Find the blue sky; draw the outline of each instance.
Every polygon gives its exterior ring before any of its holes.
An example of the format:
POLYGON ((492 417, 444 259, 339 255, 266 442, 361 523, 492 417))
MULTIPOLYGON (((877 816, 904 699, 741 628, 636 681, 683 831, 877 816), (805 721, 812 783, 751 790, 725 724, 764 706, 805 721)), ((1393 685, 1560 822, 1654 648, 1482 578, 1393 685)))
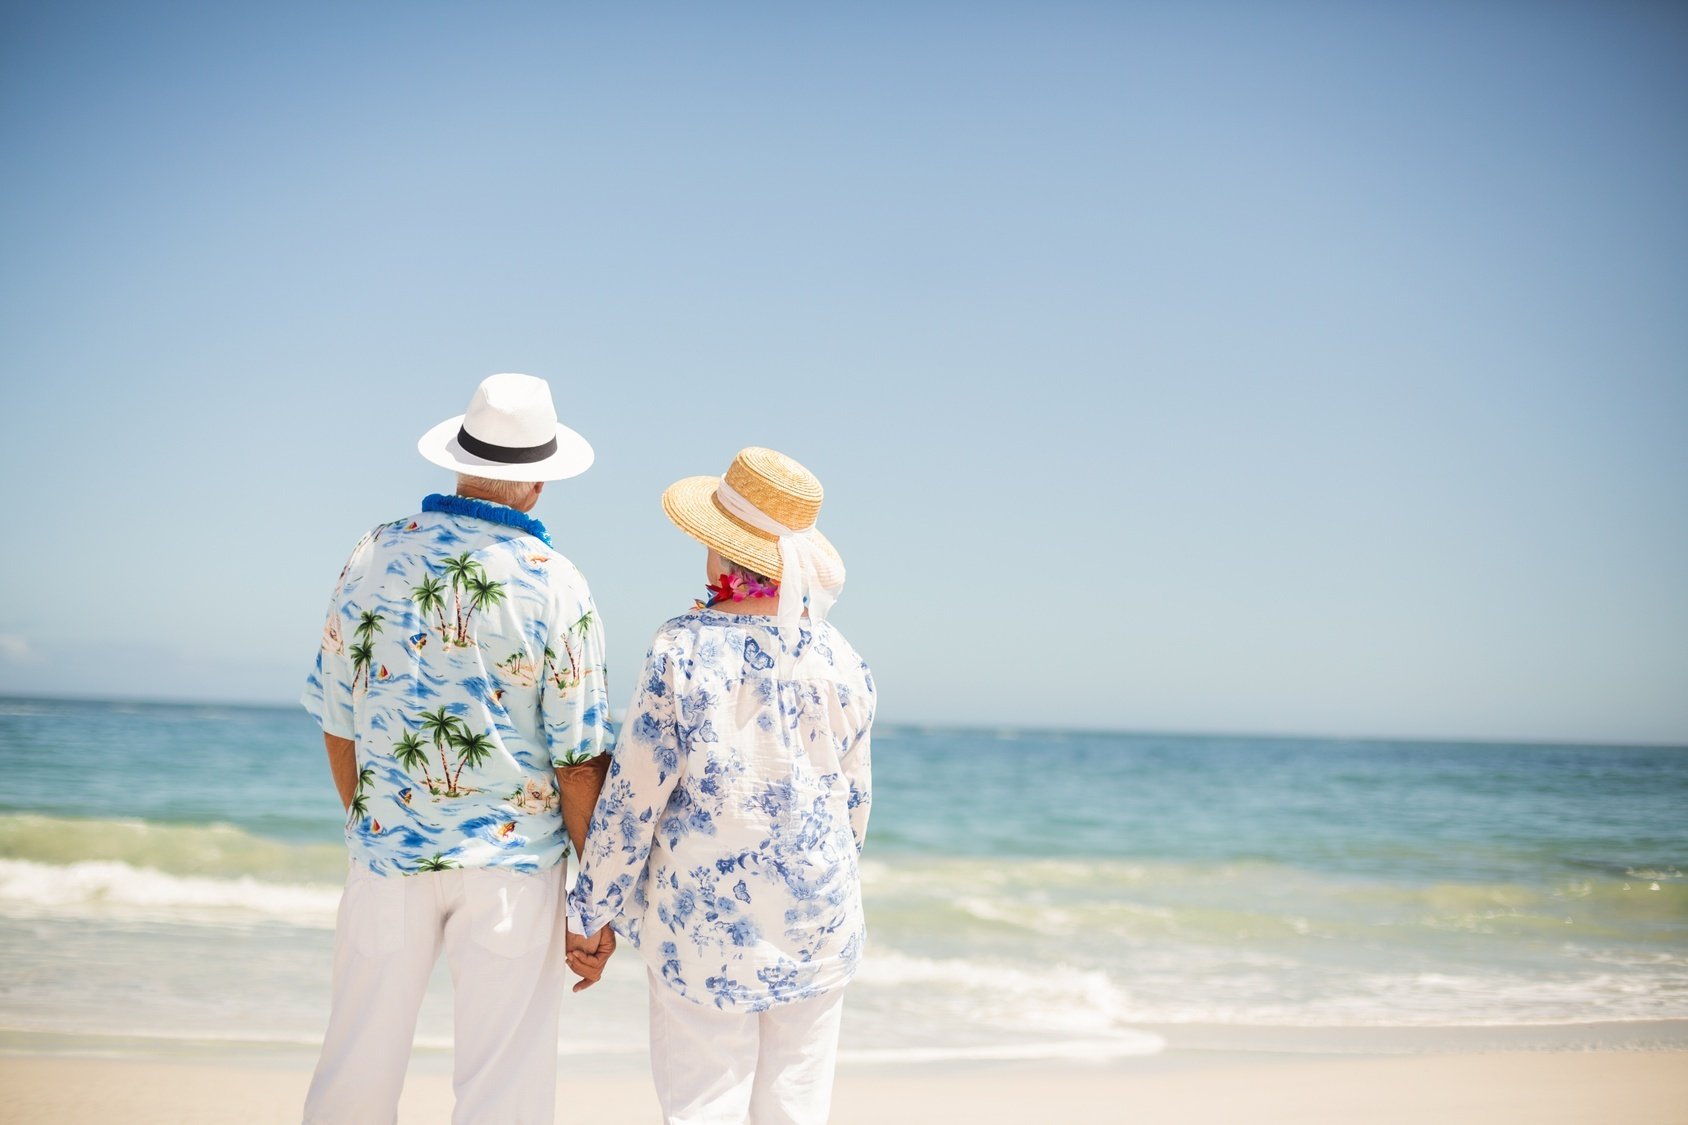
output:
POLYGON ((845 553, 852 576, 835 618, 877 668, 887 720, 1175 730, 1688 741, 1688 70, 1688 17, 1675 5, 1128 5, 602 6, 425 4, 333 6, 12 5, 0 18, 0 364, 11 426, 0 453, 11 509, 0 569, 0 691, 272 701, 295 698, 339 563, 361 531, 447 483, 413 444, 495 370, 549 378, 564 418, 598 447, 593 471, 549 490, 538 511, 595 585, 622 697, 652 630, 701 588, 701 552, 663 520, 655 498, 673 478, 721 470, 741 445, 770 444, 811 465, 829 489, 822 526, 845 553))

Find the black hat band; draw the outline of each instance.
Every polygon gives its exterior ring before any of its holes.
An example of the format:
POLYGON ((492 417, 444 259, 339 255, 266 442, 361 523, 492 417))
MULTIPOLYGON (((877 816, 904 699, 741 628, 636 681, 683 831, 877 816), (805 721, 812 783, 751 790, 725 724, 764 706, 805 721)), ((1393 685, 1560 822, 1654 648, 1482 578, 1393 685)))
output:
POLYGON ((460 426, 456 442, 465 452, 485 460, 508 464, 523 464, 543 461, 557 452, 559 443, 555 437, 542 444, 526 447, 515 447, 498 445, 482 441, 474 437, 460 426))

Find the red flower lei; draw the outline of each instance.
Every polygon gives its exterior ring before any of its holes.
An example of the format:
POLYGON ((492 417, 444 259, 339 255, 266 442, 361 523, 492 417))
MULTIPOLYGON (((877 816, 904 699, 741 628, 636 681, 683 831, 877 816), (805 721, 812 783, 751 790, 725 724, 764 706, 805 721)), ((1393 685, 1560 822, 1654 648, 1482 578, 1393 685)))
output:
POLYGON ((694 610, 706 609, 727 601, 741 601, 747 598, 778 597, 779 584, 775 582, 766 582, 736 574, 722 573, 716 583, 707 583, 706 588, 711 595, 707 603, 699 599, 694 605, 694 610))

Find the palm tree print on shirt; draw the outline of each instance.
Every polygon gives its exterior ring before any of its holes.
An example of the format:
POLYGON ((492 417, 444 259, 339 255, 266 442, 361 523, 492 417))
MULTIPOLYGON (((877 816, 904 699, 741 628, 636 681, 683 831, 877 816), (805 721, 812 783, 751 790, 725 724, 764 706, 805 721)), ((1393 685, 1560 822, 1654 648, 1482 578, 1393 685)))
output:
POLYGON ((414 773, 412 762, 421 766, 424 784, 435 797, 458 797, 480 792, 478 788, 464 787, 461 778, 465 768, 479 768, 499 745, 490 732, 471 733, 463 718, 450 714, 444 706, 420 715, 420 731, 431 739, 442 768, 442 777, 437 783, 428 772, 426 748, 419 737, 408 735, 395 745, 395 756, 408 772, 414 773), (447 755, 448 747, 456 756, 455 772, 447 755))
POLYGON ((449 642, 450 638, 444 614, 444 599, 445 585, 440 578, 429 572, 421 583, 411 589, 411 596, 423 621, 427 623, 430 615, 434 616, 438 623, 439 634, 442 644, 449 642))
POLYGON ((549 645, 544 649, 544 670, 546 678, 560 689, 566 688, 573 676, 576 666, 574 654, 565 636, 564 641, 565 654, 569 662, 566 672, 557 666, 557 654, 549 645))
POLYGON ((427 745, 416 732, 407 730, 403 736, 394 744, 392 751, 393 757, 406 772, 413 775, 420 769, 422 784, 432 793, 438 791, 428 769, 428 750, 427 745))
POLYGON ((353 631, 356 642, 347 650, 353 665, 352 689, 356 689, 360 682, 367 689, 374 651, 373 642, 383 629, 384 615, 377 611, 369 610, 361 613, 359 623, 353 631))
POLYGON ((475 612, 482 611, 503 601, 505 594, 503 583, 490 580, 482 569, 476 573, 469 583, 471 610, 475 612))
POLYGON ((560 690, 566 690, 580 683, 582 672, 572 639, 577 633, 583 641, 595 617, 589 608, 571 627, 563 632, 561 639, 568 664, 566 674, 557 664, 557 656, 553 648, 547 647, 544 654, 546 677, 560 690))
POLYGON ((466 731, 453 741, 458 757, 458 770, 451 782, 451 795, 471 792, 462 789, 460 783, 463 770, 466 766, 477 768, 489 757, 496 744, 490 735, 485 733, 470 734, 466 731))
POLYGON ((454 796, 458 794, 452 780, 451 768, 445 752, 446 745, 454 744, 458 728, 464 721, 451 714, 443 706, 433 711, 424 712, 420 717, 420 730, 428 735, 438 753, 442 770, 441 782, 445 787, 443 791, 430 780, 426 784, 435 795, 454 796))
POLYGON ((463 617, 461 592, 475 575, 478 565, 473 559, 470 553, 466 552, 458 556, 447 559, 443 565, 453 593, 453 624, 452 637, 446 638, 449 642, 462 643, 465 636, 465 626, 463 617))
POLYGON ((373 646, 368 642, 356 642, 347 650, 352 662, 353 672, 352 687, 354 691, 362 684, 367 689, 369 668, 373 658, 373 646))
POLYGON ((347 824, 351 824, 368 816, 369 810, 367 790, 375 782, 375 769, 369 765, 360 770, 353 796, 348 806, 347 824))
POLYGON ((411 588, 411 597, 424 621, 434 618, 430 628, 437 627, 442 646, 468 647, 471 643, 470 626, 474 613, 502 603, 506 594, 504 582, 490 579, 483 565, 474 559, 471 552, 445 559, 443 577, 428 573, 421 583, 411 588), (445 595, 448 584, 451 592, 452 616, 448 622, 445 612, 445 595))
POLYGON ((381 612, 374 610, 365 610, 360 615, 359 623, 354 630, 354 635, 360 641, 368 642, 373 640, 374 636, 381 632, 385 618, 381 612))
MULTIPOLYGON (((523 651, 515 651, 505 660, 498 663, 495 667, 505 681, 524 688, 531 688, 537 685, 537 676, 532 659, 523 651)), ((547 658, 552 654, 547 648, 547 658)))
POLYGON ((598 756, 598 753, 590 753, 577 749, 570 749, 563 752, 560 763, 564 766, 579 765, 589 761, 598 756))

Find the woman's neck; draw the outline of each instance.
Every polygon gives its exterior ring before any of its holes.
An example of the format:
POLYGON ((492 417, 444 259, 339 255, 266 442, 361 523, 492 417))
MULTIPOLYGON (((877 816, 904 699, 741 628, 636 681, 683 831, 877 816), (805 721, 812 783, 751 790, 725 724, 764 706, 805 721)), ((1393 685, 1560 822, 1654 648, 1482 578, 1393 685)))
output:
POLYGON ((727 600, 708 607, 715 612, 742 615, 773 616, 777 614, 779 598, 775 597, 752 597, 739 600, 727 600))

